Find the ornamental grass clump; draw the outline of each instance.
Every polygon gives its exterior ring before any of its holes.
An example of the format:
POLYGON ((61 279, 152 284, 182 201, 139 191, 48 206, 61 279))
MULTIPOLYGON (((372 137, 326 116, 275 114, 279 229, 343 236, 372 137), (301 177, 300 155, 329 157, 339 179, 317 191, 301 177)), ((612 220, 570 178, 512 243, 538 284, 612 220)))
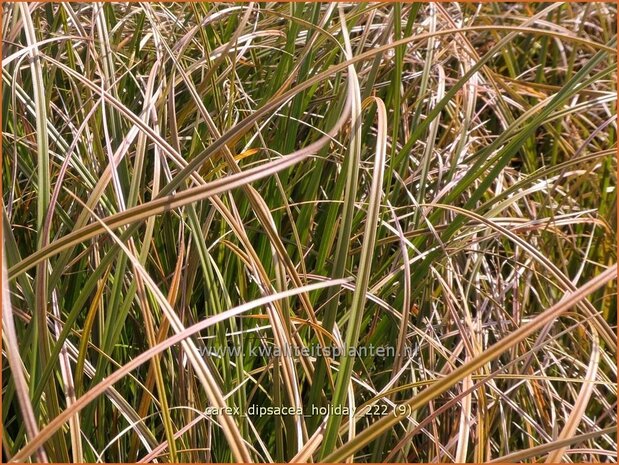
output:
POLYGON ((3 368, 2 377, 3 460, 19 462, 539 462, 616 462, 617 361, 616 292, 616 5, 609 3, 2 3, 3 368))

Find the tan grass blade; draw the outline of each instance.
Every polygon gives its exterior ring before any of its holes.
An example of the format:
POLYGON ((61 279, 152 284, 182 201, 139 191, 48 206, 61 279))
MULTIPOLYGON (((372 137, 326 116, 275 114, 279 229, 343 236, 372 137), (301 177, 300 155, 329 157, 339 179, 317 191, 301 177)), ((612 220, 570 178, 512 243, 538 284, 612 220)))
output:
MULTIPOLYGON (((562 430, 556 441, 566 440, 573 437, 585 412, 587 406, 593 392, 595 385, 592 381, 595 381, 598 370, 600 359, 600 350, 597 332, 591 324, 591 337, 590 342, 592 346, 592 353, 589 365, 581 389, 571 412, 562 430)), ((551 452, 546 459, 547 464, 561 462, 564 454, 568 446, 566 445, 551 452)))
MULTIPOLYGON (((2 327, 3 341, 13 380, 22 417, 26 427, 26 432, 29 439, 33 440, 40 434, 39 430, 30 399, 28 386, 23 371, 23 363, 17 349, 19 346, 13 318, 13 310, 10 298, 11 293, 7 277, 6 254, 3 250, 2 257, 2 327)), ((36 455, 37 461, 47 463, 47 458, 44 450, 42 444, 31 451, 36 455)))

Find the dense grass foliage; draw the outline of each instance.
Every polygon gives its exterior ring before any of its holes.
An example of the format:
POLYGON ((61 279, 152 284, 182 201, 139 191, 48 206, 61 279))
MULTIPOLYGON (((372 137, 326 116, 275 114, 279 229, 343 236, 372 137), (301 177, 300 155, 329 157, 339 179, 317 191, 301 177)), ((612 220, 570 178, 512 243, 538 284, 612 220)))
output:
POLYGON ((437 462, 535 461, 616 462, 616 439, 616 5, 609 3, 384 4, 372 3, 2 3, 3 306, 2 443, 4 460, 30 461, 282 462, 286 461, 437 462))

